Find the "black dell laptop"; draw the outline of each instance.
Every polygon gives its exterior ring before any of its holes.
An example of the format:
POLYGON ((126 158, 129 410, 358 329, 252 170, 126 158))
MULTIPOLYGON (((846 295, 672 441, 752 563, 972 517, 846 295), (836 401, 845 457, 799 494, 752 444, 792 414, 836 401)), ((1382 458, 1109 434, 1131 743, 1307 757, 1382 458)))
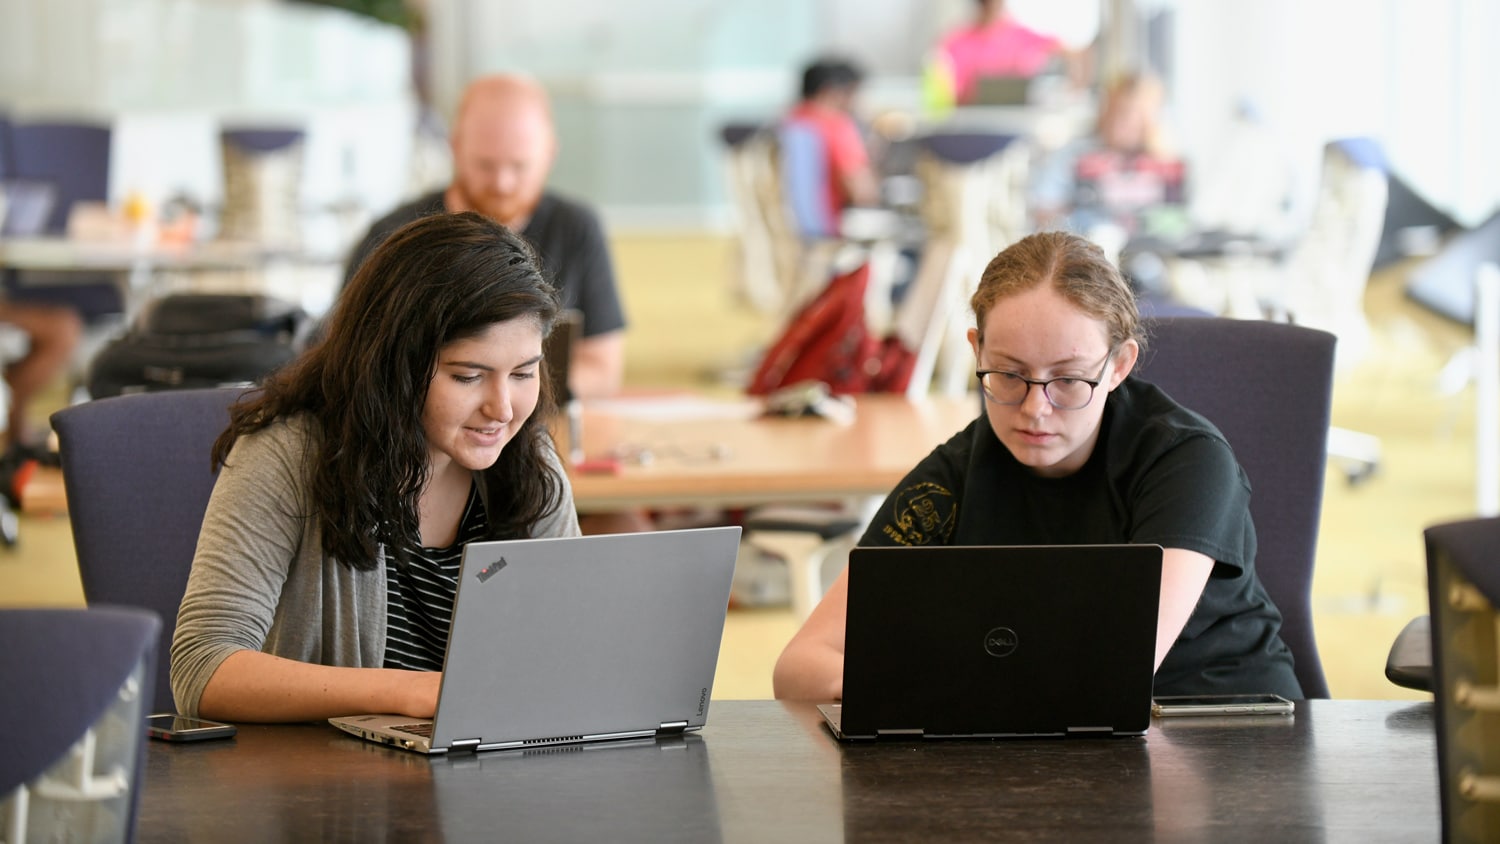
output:
POLYGON ((819 707, 838 739, 986 738, 1060 736, 1141 736, 1149 728, 1162 557, 1160 545, 1082 545, 1078 546, 932 546, 854 549, 850 556, 842 703, 819 707))

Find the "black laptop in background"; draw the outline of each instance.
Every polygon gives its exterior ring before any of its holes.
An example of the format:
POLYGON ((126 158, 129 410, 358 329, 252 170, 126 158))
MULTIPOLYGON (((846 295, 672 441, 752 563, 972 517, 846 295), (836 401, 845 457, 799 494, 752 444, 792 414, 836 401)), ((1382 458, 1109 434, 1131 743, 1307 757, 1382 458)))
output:
POLYGON ((1077 546, 931 546, 853 549, 850 561, 842 703, 818 707, 839 739, 1082 736, 1138 736, 1146 733, 1150 719, 1162 553, 1157 545, 1085 545, 1077 546))

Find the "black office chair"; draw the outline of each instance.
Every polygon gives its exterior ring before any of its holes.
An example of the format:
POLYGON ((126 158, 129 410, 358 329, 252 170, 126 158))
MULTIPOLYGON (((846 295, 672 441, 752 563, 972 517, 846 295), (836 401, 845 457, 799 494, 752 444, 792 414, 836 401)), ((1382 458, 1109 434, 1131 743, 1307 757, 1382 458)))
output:
POLYGON ((1256 572, 1283 616, 1281 636, 1294 654, 1296 674, 1306 698, 1328 698, 1329 692, 1315 641, 1310 597, 1327 457, 1327 435, 1330 420, 1335 337, 1327 332, 1281 323, 1220 318, 1169 317, 1146 321, 1148 345, 1135 374, 1159 386, 1176 400, 1211 420, 1226 437, 1252 483, 1251 509, 1258 540, 1256 572))
POLYGON ((58 434, 66 497, 84 594, 90 605, 100 602, 148 608, 162 617, 159 665, 152 682, 159 712, 174 711, 167 657, 203 517, 217 475, 211 469, 210 452, 213 441, 228 426, 228 406, 244 392, 240 387, 133 394, 87 402, 55 412, 50 419, 58 434))
POLYGON ((0 832, 7 841, 76 840, 129 840, 132 836, 143 763, 144 717, 152 703, 151 677, 157 652, 159 621, 153 612, 117 607, 99 607, 88 609, 8 609, 0 615, 0 725, 0 832))
POLYGON ((1428 577, 1431 638, 1432 686, 1436 696, 1439 775, 1444 841, 1500 841, 1500 722, 1500 556, 1500 518, 1479 518, 1438 525, 1424 531, 1428 577))

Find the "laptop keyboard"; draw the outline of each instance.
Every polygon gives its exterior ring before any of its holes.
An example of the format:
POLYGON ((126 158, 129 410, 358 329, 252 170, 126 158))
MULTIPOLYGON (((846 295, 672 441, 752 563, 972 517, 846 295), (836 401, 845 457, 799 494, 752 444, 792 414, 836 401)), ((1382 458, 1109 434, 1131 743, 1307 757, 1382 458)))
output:
POLYGON ((392 729, 409 733, 431 739, 433 726, 432 722, 418 722, 414 723, 394 726, 392 729))

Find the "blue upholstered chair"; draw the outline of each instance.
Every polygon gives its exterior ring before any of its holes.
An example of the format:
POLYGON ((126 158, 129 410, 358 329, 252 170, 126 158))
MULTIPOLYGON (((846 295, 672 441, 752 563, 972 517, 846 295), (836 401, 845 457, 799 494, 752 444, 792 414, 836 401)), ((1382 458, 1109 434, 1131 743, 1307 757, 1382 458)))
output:
POLYGON ((72 204, 84 201, 105 202, 108 197, 112 130, 108 126, 76 123, 15 122, 11 128, 11 159, 16 177, 48 181, 57 187, 59 202, 46 222, 45 231, 50 234, 64 234, 72 204))
POLYGON ((823 141, 812 127, 794 121, 782 124, 777 131, 782 190, 798 231, 805 239, 838 238, 836 214, 827 207, 826 190, 829 177, 823 141))
POLYGON ((0 609, 0 722, 0 834, 8 841, 77 840, 128 840, 132 835, 143 767, 144 717, 152 702, 151 676, 157 654, 159 623, 154 613, 136 609, 102 607, 87 609, 0 609))
POLYGON ((0 180, 11 178, 14 168, 12 150, 13 143, 11 139, 12 124, 8 115, 0 112, 0 180))
POLYGON ((1333 373, 1335 337, 1327 332, 1281 323, 1220 318, 1173 317, 1147 321, 1148 346, 1135 374, 1159 386, 1176 400, 1211 420, 1227 438, 1252 485, 1251 510, 1259 543, 1255 569, 1283 617, 1281 636, 1294 655, 1298 680, 1307 698, 1327 698, 1329 693, 1314 635, 1310 598, 1325 473, 1333 373))
MULTIPOLYGON (((40 230, 25 234, 59 236, 66 232, 69 214, 77 202, 105 202, 108 198, 112 129, 106 125, 53 122, 14 122, 9 130, 11 178, 50 185, 54 194, 51 209, 40 230)), ((120 287, 111 276, 93 272, 26 271, 8 274, 5 283, 11 299, 65 305, 77 309, 87 324, 101 324, 124 313, 125 305, 120 287)))
POLYGON ((216 478, 210 459, 211 444, 228 425, 228 407, 244 390, 226 389, 168 391, 127 395, 91 401, 58 411, 50 419, 58 435, 68 509, 85 597, 89 604, 105 603, 148 608, 162 617, 160 659, 152 684, 158 711, 173 711, 167 656, 204 512, 216 478))

